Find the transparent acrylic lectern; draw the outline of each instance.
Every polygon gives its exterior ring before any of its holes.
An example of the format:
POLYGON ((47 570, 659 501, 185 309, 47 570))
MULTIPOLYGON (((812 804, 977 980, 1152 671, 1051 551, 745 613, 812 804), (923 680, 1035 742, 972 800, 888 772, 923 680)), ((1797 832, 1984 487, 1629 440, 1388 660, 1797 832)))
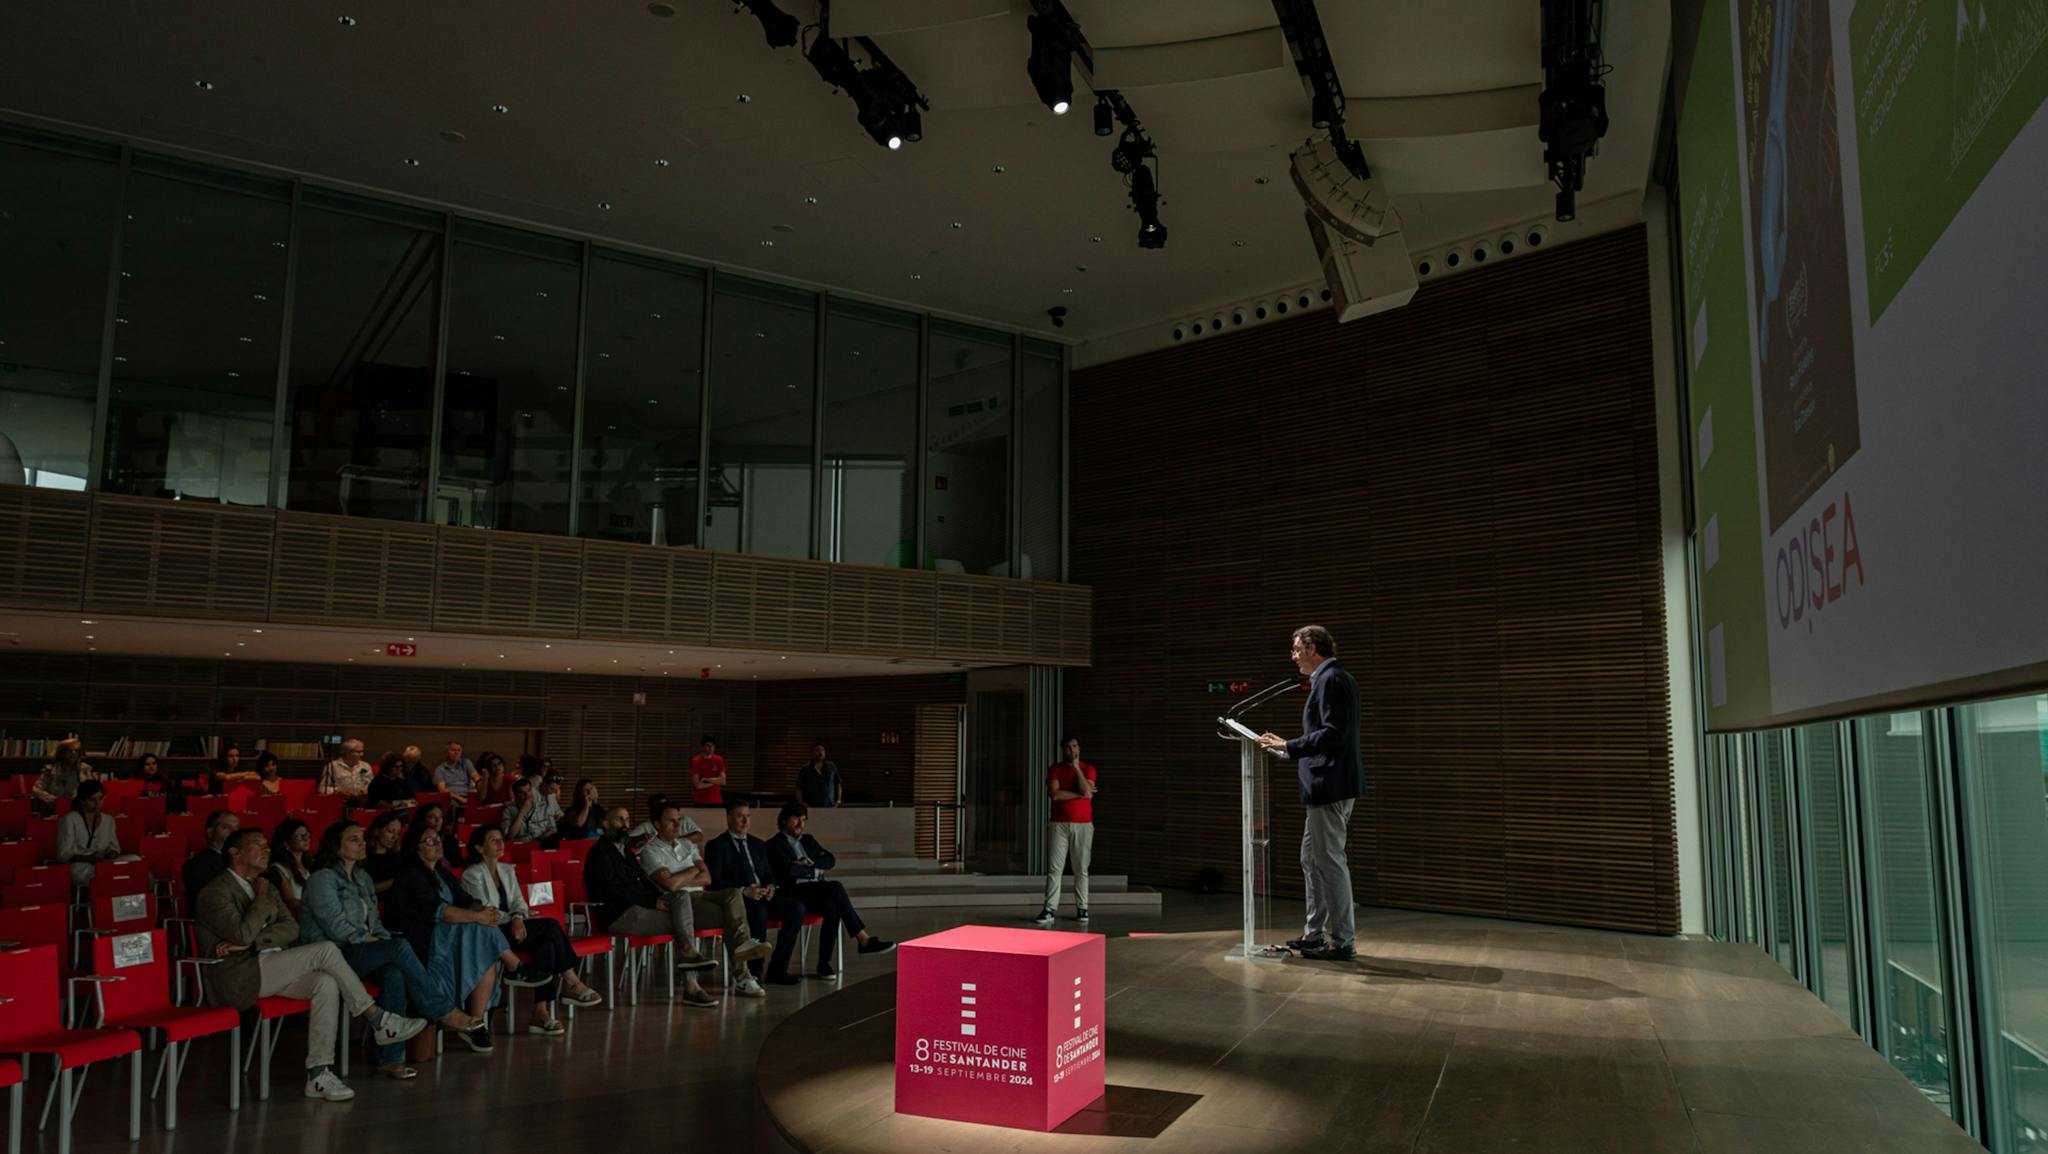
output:
POLYGON ((1259 929, 1270 924, 1271 877, 1270 872, 1271 833, 1266 753, 1256 740, 1258 732, 1237 719, 1250 708, 1299 686, 1298 680, 1287 680, 1248 698, 1218 720, 1217 735, 1238 745, 1241 810, 1242 940, 1225 954, 1229 960, 1278 961, 1291 956, 1284 946, 1259 943, 1259 929))

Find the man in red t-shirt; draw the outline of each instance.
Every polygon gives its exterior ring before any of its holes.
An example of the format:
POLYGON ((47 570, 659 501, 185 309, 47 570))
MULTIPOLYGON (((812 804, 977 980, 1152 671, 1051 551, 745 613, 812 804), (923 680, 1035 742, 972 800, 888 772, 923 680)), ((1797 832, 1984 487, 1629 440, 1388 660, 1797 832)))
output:
POLYGON ((723 806, 722 788, 728 779, 724 759, 716 751, 717 743, 711 735, 705 735, 701 741, 701 753, 693 757, 691 762, 692 800, 696 806, 723 806))
POLYGON ((1076 919, 1088 921, 1088 871, 1092 845, 1092 800, 1096 793, 1096 767, 1081 760, 1079 739, 1069 736, 1062 741, 1064 759, 1047 770, 1047 787, 1051 802, 1048 832, 1048 862, 1044 906, 1035 921, 1043 927, 1053 924, 1060 901, 1062 874, 1071 855, 1075 878, 1076 919))

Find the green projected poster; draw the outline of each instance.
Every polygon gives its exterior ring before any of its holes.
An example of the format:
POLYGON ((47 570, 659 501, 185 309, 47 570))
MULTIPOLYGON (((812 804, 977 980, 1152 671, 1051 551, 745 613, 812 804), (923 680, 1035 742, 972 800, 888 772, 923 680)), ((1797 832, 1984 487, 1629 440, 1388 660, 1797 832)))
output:
POLYGON ((1849 17, 1864 218, 1864 259, 1868 280, 1870 323, 1874 325, 2048 94, 2048 0, 1861 0, 1849 17))
POLYGON ((1812 0, 1738 0, 1743 102, 1757 328, 1758 387, 1761 399, 1769 529, 1775 534, 1856 452, 1861 444, 1832 50, 1828 7, 1812 0))
POLYGON ((1771 707, 1766 591, 1761 581, 1764 539, 1758 489, 1757 433, 1753 413, 1752 363, 1740 161, 1741 141, 1729 0, 1707 0, 1678 135, 1679 162, 1683 180, 1679 219, 1684 245, 1683 304, 1689 366, 1690 429, 1694 436, 1695 513, 1700 532, 1700 604, 1710 722, 1767 714, 1771 707))

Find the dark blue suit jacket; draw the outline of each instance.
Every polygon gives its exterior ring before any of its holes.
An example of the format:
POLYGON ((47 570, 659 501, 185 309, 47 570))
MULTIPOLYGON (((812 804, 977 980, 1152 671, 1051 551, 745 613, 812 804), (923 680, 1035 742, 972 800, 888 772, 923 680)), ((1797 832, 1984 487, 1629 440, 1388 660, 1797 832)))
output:
POLYGON ((713 889, 743 888, 751 884, 776 885, 776 877, 766 842, 749 834, 742 839, 729 831, 708 841, 705 848, 705 857, 713 889), (750 878, 745 864, 750 857, 755 875, 750 878))
MULTIPOLYGON (((779 833, 768 843, 768 850, 775 873, 775 884, 785 890, 798 883, 794 875, 796 868, 796 858, 786 839, 779 833)), ((836 864, 835 856, 821 846, 813 836, 807 833, 800 838, 804 855, 820 870, 831 870, 836 864)))
POLYGON ((1303 711, 1303 735, 1286 743, 1287 753, 1296 763, 1303 804, 1322 805, 1360 796, 1366 790, 1360 743, 1361 707, 1357 682, 1331 658, 1316 670, 1303 711))

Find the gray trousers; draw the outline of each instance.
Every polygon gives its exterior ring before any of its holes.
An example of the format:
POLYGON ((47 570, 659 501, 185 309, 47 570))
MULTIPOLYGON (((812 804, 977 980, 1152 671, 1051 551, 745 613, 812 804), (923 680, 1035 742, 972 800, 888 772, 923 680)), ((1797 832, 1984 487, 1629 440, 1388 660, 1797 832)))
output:
POLYGON ((1328 804, 1307 806, 1301 849, 1301 859, 1307 908, 1305 937, 1324 936, 1332 945, 1348 945, 1354 941, 1355 923, 1352 886, 1346 855, 1348 825, 1354 806, 1354 798, 1328 804))
POLYGON ((1087 909, 1089 902, 1089 869, 1092 850, 1093 823, 1067 822, 1051 822, 1048 826, 1048 871, 1046 877, 1044 907, 1057 911, 1061 900, 1062 876, 1070 857, 1073 864, 1075 893, 1077 909, 1087 909))

